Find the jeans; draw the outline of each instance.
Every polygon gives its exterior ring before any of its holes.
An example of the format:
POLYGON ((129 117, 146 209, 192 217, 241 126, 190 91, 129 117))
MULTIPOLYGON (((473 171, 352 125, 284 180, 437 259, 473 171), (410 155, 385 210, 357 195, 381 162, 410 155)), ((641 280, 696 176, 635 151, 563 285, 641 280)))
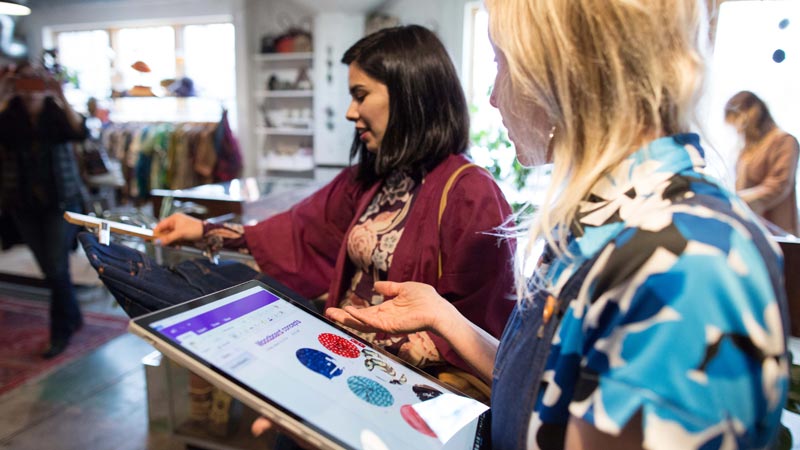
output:
POLYGON ((79 228, 66 222, 61 211, 30 211, 16 210, 11 212, 21 237, 31 250, 44 276, 47 287, 51 290, 50 299, 50 342, 68 339, 82 324, 82 317, 69 271, 69 252, 79 228))
MULTIPOLYGON (((195 259, 183 261, 171 267, 162 266, 140 251, 113 242, 108 245, 100 244, 95 234, 84 232, 78 235, 79 240, 84 249, 91 264, 97 271, 101 280, 130 317, 135 317, 215 292, 248 281, 256 279, 285 291, 285 287, 267 275, 258 272, 246 265, 235 261, 222 261, 216 265, 205 259, 195 259)), ((293 294, 288 295, 308 307, 311 302, 293 294)))

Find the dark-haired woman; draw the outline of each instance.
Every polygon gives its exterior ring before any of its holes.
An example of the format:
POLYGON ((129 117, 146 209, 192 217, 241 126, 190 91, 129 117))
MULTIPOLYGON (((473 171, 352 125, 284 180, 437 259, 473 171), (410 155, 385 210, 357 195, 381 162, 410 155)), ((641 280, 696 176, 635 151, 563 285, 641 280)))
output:
MULTIPOLYGON (((184 215, 173 215, 163 220, 154 230, 164 245, 180 240, 204 240, 217 247, 245 249, 253 255, 260 269, 308 298, 315 298, 327 293, 326 307, 352 305, 360 308, 384 302, 384 297, 373 290, 374 281, 418 281, 432 285, 462 313, 494 336, 500 336, 514 302, 506 300, 512 289, 511 242, 499 239, 492 233, 510 215, 510 209, 497 185, 486 171, 470 164, 464 153, 468 146, 469 113, 457 75, 444 47, 432 32, 417 25, 382 30, 360 40, 345 53, 342 61, 349 66, 349 87, 352 98, 346 117, 355 124, 356 133, 350 156, 359 162, 345 170, 330 183, 288 211, 251 226, 209 224, 184 215)), ((462 370, 471 370, 443 340, 424 331, 407 335, 372 334, 366 337, 417 366, 446 368, 449 378, 468 391, 470 387, 459 380, 478 380, 462 370)), ((479 397, 479 389, 470 392, 479 397)))
POLYGON ((725 120, 734 127, 743 139, 744 145, 739 154, 736 167, 736 192, 760 216, 789 233, 799 236, 798 211, 796 192, 796 176, 799 149, 797 139, 779 128, 776 124, 763 100, 750 91, 741 91, 730 98, 725 107, 725 120))

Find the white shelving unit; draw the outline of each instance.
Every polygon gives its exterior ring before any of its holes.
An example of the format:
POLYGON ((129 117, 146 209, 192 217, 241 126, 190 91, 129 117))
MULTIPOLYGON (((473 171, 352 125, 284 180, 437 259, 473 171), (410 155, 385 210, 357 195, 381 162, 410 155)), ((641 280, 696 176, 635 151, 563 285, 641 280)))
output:
POLYGON ((312 129, 307 129, 299 127, 298 128, 278 127, 257 127, 255 130, 256 134, 262 136, 306 136, 313 137, 314 134, 312 129))
POLYGON ((307 89, 309 90, 296 90, 274 91, 266 90, 260 91, 256 91, 254 94, 256 98, 301 98, 305 97, 312 98, 313 96, 313 90, 307 89))
POLYGON ((260 174, 276 172, 312 176, 314 165, 314 125, 313 108, 314 90, 312 85, 313 75, 313 53, 309 52, 258 54, 253 57, 255 72, 255 83, 253 95, 256 107, 254 132, 256 145, 258 150, 258 170, 260 174), (306 78, 300 78, 304 70, 306 78))

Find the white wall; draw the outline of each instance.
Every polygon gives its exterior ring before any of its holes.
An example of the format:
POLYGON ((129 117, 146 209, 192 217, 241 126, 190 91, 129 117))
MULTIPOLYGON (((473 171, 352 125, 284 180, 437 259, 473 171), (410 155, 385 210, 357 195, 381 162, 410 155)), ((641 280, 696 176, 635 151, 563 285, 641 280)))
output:
POLYGON ((326 36, 325 42, 316 46, 314 58, 314 140, 314 159, 317 164, 333 166, 344 166, 348 164, 350 149, 354 133, 354 125, 345 118, 350 101, 350 95, 348 89, 348 68, 340 60, 345 51, 364 35, 365 16, 361 14, 325 13, 315 15, 314 36, 326 36), (328 62, 332 62, 331 68, 327 67, 328 62))
POLYGON ((417 24, 425 26, 435 31, 449 52, 457 70, 461 76, 462 64, 464 23, 464 6, 474 0, 389 0, 380 8, 381 12, 400 18, 401 24, 417 24))

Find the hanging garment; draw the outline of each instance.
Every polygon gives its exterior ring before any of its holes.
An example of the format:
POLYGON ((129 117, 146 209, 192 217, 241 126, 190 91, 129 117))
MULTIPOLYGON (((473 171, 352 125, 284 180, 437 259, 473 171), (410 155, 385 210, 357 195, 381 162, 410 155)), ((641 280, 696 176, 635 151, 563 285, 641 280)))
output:
POLYGON ((233 134, 228 121, 228 114, 226 109, 223 114, 214 135, 215 141, 215 148, 217 152, 217 162, 214 171, 214 177, 216 181, 228 181, 238 177, 242 169, 242 158, 238 142, 233 134))

